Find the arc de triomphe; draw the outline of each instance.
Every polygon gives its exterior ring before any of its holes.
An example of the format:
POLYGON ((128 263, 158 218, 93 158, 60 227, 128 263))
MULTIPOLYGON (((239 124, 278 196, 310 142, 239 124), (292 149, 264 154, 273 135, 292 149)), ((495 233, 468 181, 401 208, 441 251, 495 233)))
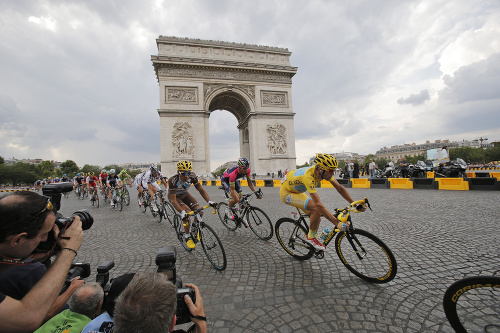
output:
POLYGON ((176 163, 180 160, 191 160, 196 173, 210 175, 209 117, 211 112, 217 110, 226 110, 233 114, 238 121, 240 156, 250 159, 252 171, 260 175, 296 167, 295 143, 291 89, 292 78, 297 71, 297 67, 291 67, 289 58, 291 54, 287 49, 272 47, 204 40, 161 36, 157 40, 158 54, 151 57, 159 85, 160 93, 160 107, 158 111, 160 118, 162 171, 168 175, 176 172, 176 163))

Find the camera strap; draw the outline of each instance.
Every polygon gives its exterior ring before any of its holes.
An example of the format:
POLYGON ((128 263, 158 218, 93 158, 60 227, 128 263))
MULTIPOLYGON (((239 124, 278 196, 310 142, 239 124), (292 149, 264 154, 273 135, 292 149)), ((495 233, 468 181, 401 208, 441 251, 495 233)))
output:
POLYGON ((2 256, 0 256, 0 265, 28 265, 34 263, 34 261, 28 261, 28 262, 18 259, 14 259, 2 256))

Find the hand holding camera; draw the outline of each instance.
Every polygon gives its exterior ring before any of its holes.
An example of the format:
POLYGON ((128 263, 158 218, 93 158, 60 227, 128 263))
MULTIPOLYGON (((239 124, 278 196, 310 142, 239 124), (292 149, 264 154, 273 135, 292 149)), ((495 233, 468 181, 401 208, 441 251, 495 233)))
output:
POLYGON ((66 230, 61 231, 56 223, 53 229, 57 244, 63 249, 70 249, 76 252, 80 247, 83 240, 83 234, 82 223, 80 217, 76 216, 73 221, 66 230))
POLYGON ((202 298, 199 289, 196 285, 192 284, 186 283, 186 286, 193 289, 195 292, 195 304, 192 300, 189 295, 184 295, 184 301, 188 308, 191 315, 191 320, 196 324, 200 326, 206 325, 206 321, 202 298))

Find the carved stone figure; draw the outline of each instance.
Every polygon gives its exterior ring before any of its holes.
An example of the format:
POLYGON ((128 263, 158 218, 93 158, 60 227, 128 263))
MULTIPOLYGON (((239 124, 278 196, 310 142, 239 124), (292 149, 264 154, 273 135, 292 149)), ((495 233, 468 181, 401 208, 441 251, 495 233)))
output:
POLYGON ((186 122, 178 122, 173 125, 174 129, 172 134, 172 138, 173 152, 172 154, 174 158, 179 157, 185 157, 187 156, 192 157, 194 154, 194 150, 192 130, 190 124, 186 122))
POLYGON ((286 130, 285 126, 280 124, 273 125, 275 126, 269 125, 267 126, 268 140, 268 148, 271 154, 278 155, 286 154, 287 150, 286 134, 286 130))

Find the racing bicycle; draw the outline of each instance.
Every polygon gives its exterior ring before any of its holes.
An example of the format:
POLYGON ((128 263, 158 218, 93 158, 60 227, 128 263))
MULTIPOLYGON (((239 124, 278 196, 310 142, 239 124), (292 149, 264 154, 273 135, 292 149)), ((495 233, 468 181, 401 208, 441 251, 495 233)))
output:
POLYGON ((90 195, 90 200, 92 204, 92 206, 99 207, 99 195, 97 189, 94 187, 90 188, 92 189, 90 195))
MULTIPOLYGON (((360 278, 366 281, 379 284, 390 282, 397 274, 397 263, 394 255, 387 245, 374 235, 365 230, 354 228, 351 218, 351 212, 360 212, 364 204, 371 210, 368 200, 364 198, 351 204, 344 209, 335 209, 334 216, 341 222, 350 223, 346 232, 334 228, 325 236, 323 244, 326 248, 335 237, 335 247, 338 256, 347 269, 360 278)), ((324 251, 316 249, 305 240, 309 230, 308 216, 297 209, 299 214, 292 212, 295 218, 284 217, 278 220, 275 226, 276 236, 280 244, 287 253, 298 260, 307 260, 314 256, 319 259, 324 259, 324 251)))
POLYGON ((152 198, 148 190, 144 190, 140 199, 141 201, 140 209, 144 214, 149 206, 149 208, 154 220, 159 223, 161 222, 163 216, 162 209, 162 201, 161 196, 162 191, 157 191, 152 198))
POLYGON ((443 305, 445 314, 450 324, 456 332, 460 333, 471 332, 500 332, 500 276, 475 276, 462 279, 457 281, 447 288, 443 298, 443 305))
POLYGON ((130 203, 130 194, 125 183, 124 182, 122 186, 120 186, 118 194, 122 199, 123 202, 128 206, 130 203))
MULTIPOLYGON (((270 240, 273 236, 273 226, 271 220, 263 210, 250 204, 250 198, 254 193, 251 193, 243 195, 239 202, 241 214, 234 214, 233 212, 234 219, 230 218, 230 208, 227 203, 230 199, 229 195, 224 189, 224 187, 218 187, 223 190, 226 197, 226 201, 220 202, 218 205, 218 214, 219 218, 226 228, 233 231, 240 227, 244 226, 247 227, 246 223, 247 221, 249 227, 255 235, 264 240, 270 240)), ((255 194, 259 196, 263 196, 263 194, 260 188, 255 194)))
POLYGON ((123 207, 123 202, 124 204, 123 197, 120 195, 121 187, 114 187, 112 190, 112 199, 111 199, 114 204, 113 206, 112 204, 113 209, 117 207, 119 211, 122 211, 123 207))
POLYGON ((207 208, 212 207, 209 205, 196 209, 186 214, 185 221, 182 220, 180 214, 175 214, 173 218, 174 227, 178 239, 184 248, 188 251, 193 251, 187 246, 184 235, 185 232, 183 223, 189 223, 191 236, 195 244, 200 243, 207 258, 213 267, 218 270, 221 271, 225 269, 227 265, 227 260, 225 251, 221 241, 213 229, 202 220, 202 211, 207 208))

